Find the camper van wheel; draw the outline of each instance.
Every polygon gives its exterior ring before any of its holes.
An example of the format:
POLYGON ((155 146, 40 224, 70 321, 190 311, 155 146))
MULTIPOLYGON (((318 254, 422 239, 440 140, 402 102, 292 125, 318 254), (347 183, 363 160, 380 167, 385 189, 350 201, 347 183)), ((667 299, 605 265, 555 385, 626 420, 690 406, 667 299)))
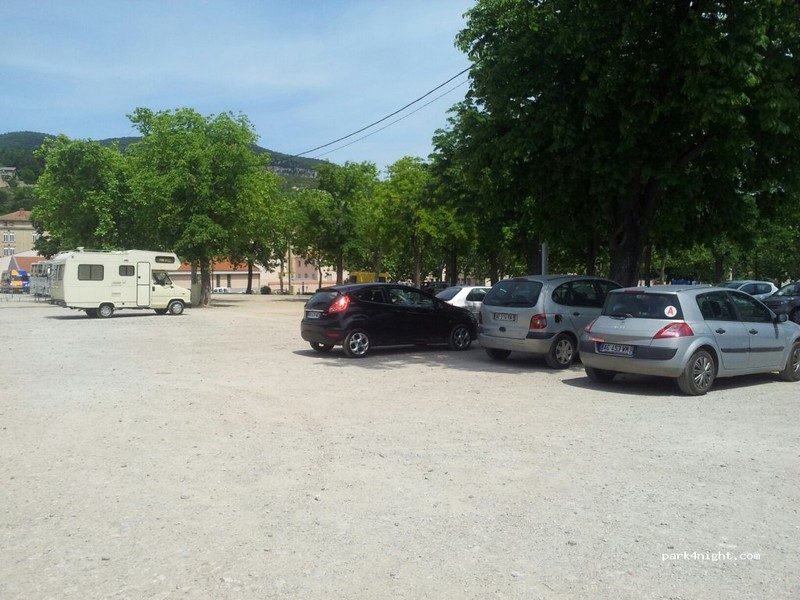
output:
POLYGON ((114 311, 113 305, 109 304, 102 304, 97 310, 97 316, 100 318, 107 318, 113 315, 114 311))
POLYGON ((182 314, 184 310, 184 306, 182 302, 178 300, 174 300, 169 303, 167 309, 170 315, 178 315, 182 314))
POLYGON ((88 317, 92 318, 96 318, 97 316, 97 309, 85 309, 85 311, 88 317))

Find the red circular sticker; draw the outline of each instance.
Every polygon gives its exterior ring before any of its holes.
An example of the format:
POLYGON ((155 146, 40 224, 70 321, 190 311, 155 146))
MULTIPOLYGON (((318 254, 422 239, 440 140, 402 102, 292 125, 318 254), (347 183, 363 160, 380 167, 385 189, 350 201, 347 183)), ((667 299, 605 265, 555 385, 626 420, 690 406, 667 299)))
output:
POLYGON ((667 306, 664 310, 665 315, 670 318, 675 317, 677 313, 677 309, 673 306, 669 305, 671 306, 667 306))

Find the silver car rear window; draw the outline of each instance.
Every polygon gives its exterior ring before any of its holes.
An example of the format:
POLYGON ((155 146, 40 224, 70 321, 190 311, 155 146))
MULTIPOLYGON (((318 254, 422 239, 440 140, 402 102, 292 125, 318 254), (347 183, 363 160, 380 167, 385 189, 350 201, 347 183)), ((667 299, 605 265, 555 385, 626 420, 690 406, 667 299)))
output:
POLYGON ((682 310, 677 294, 630 291, 612 291, 607 297, 602 312, 603 316, 617 317, 678 320, 683 320, 682 310))
POLYGON ((530 308, 536 306, 542 287, 542 283, 537 281, 519 280, 506 280, 498 283, 489 291, 484 299, 483 304, 490 306, 530 308))

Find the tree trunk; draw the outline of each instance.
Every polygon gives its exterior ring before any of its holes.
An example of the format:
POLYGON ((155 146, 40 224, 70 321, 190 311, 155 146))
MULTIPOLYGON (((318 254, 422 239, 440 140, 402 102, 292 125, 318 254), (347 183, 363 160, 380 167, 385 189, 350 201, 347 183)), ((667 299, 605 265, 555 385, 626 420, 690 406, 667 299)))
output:
POLYGON ((714 254, 714 283, 721 283, 724 278, 724 256, 721 254, 714 254))
POLYGON ((337 286, 343 284, 343 252, 339 252, 336 258, 337 280, 336 279, 337 286))
POLYGON ((619 199, 616 205, 611 237, 609 243, 609 251, 611 262, 611 279, 624 286, 631 287, 638 285, 639 270, 659 192, 658 182, 652 178, 644 185, 637 183, 627 199, 619 199))
POLYGON ((662 284, 666 284, 666 271, 665 273, 668 256, 668 252, 669 251, 665 250, 662 259, 660 274, 660 280, 662 284))
POLYGON ((194 306, 199 306, 201 297, 200 282, 198 276, 198 265, 197 261, 191 261, 191 277, 190 281, 191 303, 194 306))
POLYGON ((652 253, 652 245, 648 244, 645 250, 644 257, 644 279, 646 288, 651 286, 652 253))
POLYGON ((496 284, 499 280, 498 258, 496 254, 492 254, 489 258, 489 271, 490 281, 492 286, 496 284))
POLYGON ((279 275, 278 273, 279 279, 280 293, 283 294, 284 290, 284 277, 285 261, 283 257, 279 261, 279 275))
POLYGON ((321 260, 317 260, 316 263, 319 276, 319 282, 318 289, 322 288, 323 282, 323 272, 321 260))
POLYGON ((413 282, 416 287, 421 287, 421 253, 419 247, 417 236, 415 234, 412 238, 413 269, 413 282))
POLYGON ((375 282, 378 282, 380 280, 381 266, 381 255, 379 251, 373 252, 373 269, 375 282))
POLYGON ((247 285, 246 294, 252 294, 253 265, 253 260, 249 259, 247 262, 248 268, 248 278, 247 285))
POLYGON ((458 256, 455 247, 450 250, 448 266, 447 268, 449 277, 449 282, 452 287, 458 284, 458 256))
POLYGON ((586 275, 591 276, 595 276, 597 271, 597 263, 598 247, 599 245, 597 235, 594 233, 588 244, 586 252, 585 265, 586 275))
POLYGON ((201 285, 200 298, 199 307, 207 307, 210 299, 211 283, 210 261, 207 259, 200 259, 201 285))
POLYGON ((537 238, 527 238, 525 241, 525 257, 527 274, 532 275, 539 275, 542 273, 541 254, 541 241, 537 238))

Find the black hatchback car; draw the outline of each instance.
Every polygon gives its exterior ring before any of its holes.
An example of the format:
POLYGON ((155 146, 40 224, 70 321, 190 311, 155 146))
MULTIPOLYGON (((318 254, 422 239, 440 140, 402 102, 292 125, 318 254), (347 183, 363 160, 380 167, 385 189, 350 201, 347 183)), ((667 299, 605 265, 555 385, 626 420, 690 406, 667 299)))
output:
POLYGON ((790 320, 800 325, 800 281, 785 285, 772 295, 761 301, 776 314, 787 314, 790 320))
POLYGON ((397 284, 372 283, 335 286, 321 289, 306 302, 300 335, 318 352, 328 352, 336 345, 342 345, 345 354, 352 358, 364 358, 373 347, 391 345, 446 343, 452 350, 467 350, 476 336, 476 320, 467 310, 452 306, 416 288, 397 284))

